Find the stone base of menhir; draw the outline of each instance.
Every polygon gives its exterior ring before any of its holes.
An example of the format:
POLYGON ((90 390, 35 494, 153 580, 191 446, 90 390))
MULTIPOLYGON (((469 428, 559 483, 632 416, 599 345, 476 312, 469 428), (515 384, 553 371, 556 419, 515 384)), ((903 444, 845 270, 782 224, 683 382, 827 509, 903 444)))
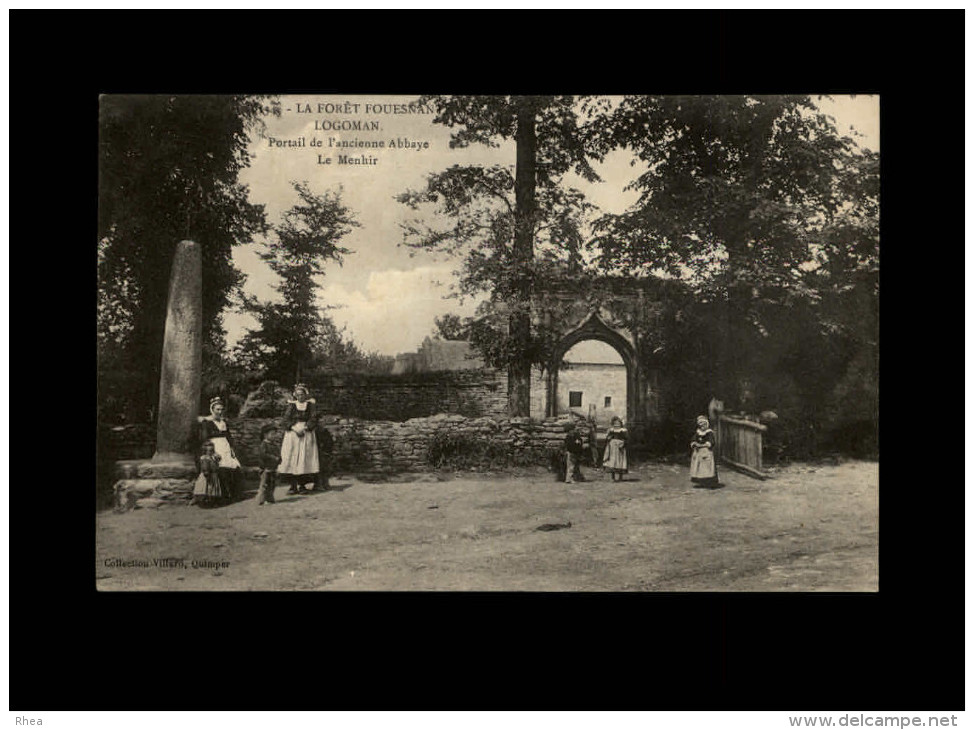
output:
POLYGON ((115 463, 114 508, 115 512, 127 512, 134 509, 157 508, 165 505, 186 504, 191 498, 197 471, 193 459, 175 459, 167 460, 140 460, 120 461, 115 463))

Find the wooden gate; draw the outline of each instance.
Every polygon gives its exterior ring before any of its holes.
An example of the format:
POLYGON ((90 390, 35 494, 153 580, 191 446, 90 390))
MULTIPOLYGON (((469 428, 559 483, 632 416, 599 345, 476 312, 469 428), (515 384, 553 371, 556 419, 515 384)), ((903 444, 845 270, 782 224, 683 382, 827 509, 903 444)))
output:
POLYGON ((768 430, 765 425, 744 419, 720 415, 718 421, 717 440, 718 454, 722 461, 743 472, 760 479, 767 478, 762 466, 762 434, 768 430))

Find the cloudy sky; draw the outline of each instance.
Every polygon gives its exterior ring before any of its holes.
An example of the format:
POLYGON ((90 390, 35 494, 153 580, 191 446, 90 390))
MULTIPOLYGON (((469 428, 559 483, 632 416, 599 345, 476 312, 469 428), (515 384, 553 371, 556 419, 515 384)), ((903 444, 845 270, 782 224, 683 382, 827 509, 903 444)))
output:
MULTIPOLYGON (((352 251, 341 264, 327 263, 319 304, 333 307, 329 314, 364 351, 390 355, 415 350, 434 329, 434 318, 447 313, 472 314, 476 303, 448 298, 457 263, 441 256, 404 248, 401 224, 415 214, 393 198, 407 189, 421 188, 427 175, 458 163, 514 164, 514 147, 449 149, 450 129, 432 123, 432 114, 404 113, 388 106, 415 103, 416 96, 281 96, 282 116, 267 116, 265 137, 252 140, 252 164, 240 177, 250 188, 251 201, 265 204, 269 221, 277 223, 282 213, 298 201, 289 181, 307 181, 313 191, 322 192, 342 186, 342 198, 361 224, 341 242, 352 251), (341 148, 328 145, 352 141, 384 142, 387 148, 341 148), (338 164, 338 155, 375 158, 376 164, 338 164), (388 147, 399 139, 407 143, 428 142, 428 149, 388 147), (363 129, 336 129, 361 123, 363 129), (323 143, 321 147, 310 146, 315 137, 323 143), (331 164, 320 164, 319 158, 331 158, 331 164), (298 143, 303 137, 304 147, 286 145, 298 143), (378 129, 367 129, 377 121, 378 129)), ((635 176, 626 152, 611 155, 598 169, 605 182, 591 186, 572 179, 604 212, 622 212, 636 197, 622 188, 635 176)), ((841 132, 852 126, 864 136, 863 145, 879 150, 879 97, 856 96, 821 101, 823 110, 834 116, 841 132)), ((247 276, 245 291, 266 300, 275 299, 275 276, 257 256, 261 242, 235 248, 234 262, 247 276)), ((250 316, 230 311, 224 319, 231 345, 255 322, 250 316)))

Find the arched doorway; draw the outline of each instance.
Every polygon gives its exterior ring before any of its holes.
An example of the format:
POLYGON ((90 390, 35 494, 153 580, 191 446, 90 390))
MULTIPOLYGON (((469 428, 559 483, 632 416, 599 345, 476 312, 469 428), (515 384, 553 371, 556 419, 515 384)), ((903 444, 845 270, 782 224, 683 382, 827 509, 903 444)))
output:
MULTIPOLYGON (((549 372, 547 407, 547 416, 555 416, 573 410, 587 416, 588 407, 581 411, 572 407, 569 399, 567 408, 559 410, 559 392, 566 392, 565 398, 570 398, 570 391, 560 385, 562 377, 577 381, 570 367, 563 376, 558 366, 576 345, 591 341, 606 345, 617 354, 625 370, 625 387, 621 402, 617 402, 615 394, 592 391, 589 403, 601 395, 603 416, 606 410, 604 398, 608 395, 612 399, 610 403, 611 410, 625 420, 627 424, 636 425, 641 409, 640 405, 639 370, 633 346, 624 336, 607 326, 594 311, 577 329, 563 337, 555 352, 549 372)), ((622 372, 616 363, 613 375, 607 379, 605 384, 613 385, 615 374, 622 372)), ((595 345, 587 345, 590 351, 595 351, 595 345)), ((581 402, 585 402, 585 393, 583 389, 581 402)), ((597 378, 592 387, 598 388, 597 378)), ((616 386, 619 393, 623 390, 616 386)), ((582 348, 581 353, 587 352, 582 348)))

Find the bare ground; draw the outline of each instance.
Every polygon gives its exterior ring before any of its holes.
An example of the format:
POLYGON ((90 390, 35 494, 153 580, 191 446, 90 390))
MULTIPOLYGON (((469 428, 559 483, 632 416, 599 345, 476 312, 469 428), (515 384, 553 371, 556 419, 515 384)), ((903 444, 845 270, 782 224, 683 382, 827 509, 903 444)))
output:
POLYGON ((252 498, 223 508, 203 509, 182 505, 117 514, 107 511, 97 513, 95 582, 100 590, 570 591, 878 591, 878 463, 852 461, 833 465, 797 464, 778 470, 772 479, 760 481, 724 468, 721 473, 722 489, 694 489, 685 466, 655 462, 640 465, 620 484, 589 468, 586 483, 560 484, 544 468, 501 474, 419 474, 378 483, 347 475, 332 480, 332 491, 289 497, 278 487, 278 504, 258 506, 252 498), (161 558, 182 558, 185 567, 120 567, 109 565, 114 559, 151 561, 161 558))

